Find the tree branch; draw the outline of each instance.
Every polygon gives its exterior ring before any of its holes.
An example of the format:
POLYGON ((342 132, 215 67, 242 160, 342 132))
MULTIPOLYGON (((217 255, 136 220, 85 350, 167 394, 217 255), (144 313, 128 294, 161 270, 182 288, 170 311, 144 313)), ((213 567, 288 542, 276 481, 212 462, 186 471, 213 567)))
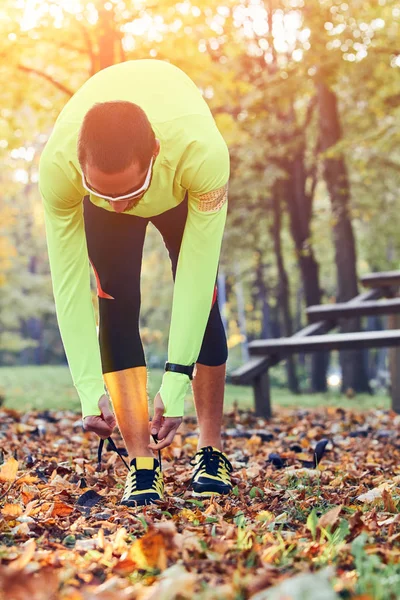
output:
POLYGON ((373 162, 371 163, 378 163, 384 166, 394 170, 400 172, 400 163, 391 160, 381 156, 372 155, 369 160, 373 162))
POLYGON ((28 67, 24 65, 18 65, 18 69, 24 72, 36 75, 48 81, 58 89, 64 93, 71 97, 73 96, 74 92, 59 82, 49 75, 43 72, 33 68, 28 67))

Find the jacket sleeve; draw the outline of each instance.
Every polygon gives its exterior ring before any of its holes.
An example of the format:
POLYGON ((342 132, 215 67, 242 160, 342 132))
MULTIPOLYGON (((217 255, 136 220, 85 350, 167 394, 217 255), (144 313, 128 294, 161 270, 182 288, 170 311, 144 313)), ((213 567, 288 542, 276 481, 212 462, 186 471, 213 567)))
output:
POLYGON ((44 209, 44 217, 48 251, 57 319, 72 378, 80 399, 82 408, 82 417, 101 414, 97 401, 106 392, 102 375, 101 359, 90 287, 90 269, 84 225, 82 198, 57 164, 46 156, 46 150, 41 158, 39 170, 39 186, 44 209))
MULTIPOLYGON (((197 361, 211 309, 228 206, 229 153, 225 143, 218 142, 213 148, 211 152, 206 150, 188 190, 188 213, 177 266, 174 288, 167 361, 184 365, 191 365, 197 361)), ((165 407, 164 417, 182 416, 184 412, 184 399, 191 381, 187 375, 168 371, 164 373, 160 394, 165 407)))

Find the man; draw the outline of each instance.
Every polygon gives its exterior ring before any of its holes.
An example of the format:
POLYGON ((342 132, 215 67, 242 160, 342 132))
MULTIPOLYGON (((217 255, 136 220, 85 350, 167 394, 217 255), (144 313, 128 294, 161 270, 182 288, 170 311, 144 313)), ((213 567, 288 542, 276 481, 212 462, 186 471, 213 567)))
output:
POLYGON ((128 452, 130 467, 121 503, 130 506, 148 504, 163 497, 163 480, 160 464, 152 452, 170 445, 182 420, 185 396, 191 380, 200 432, 197 452, 193 460, 192 487, 196 495, 227 494, 232 488, 229 474, 232 468, 227 457, 222 451, 221 434, 227 343, 216 298, 216 276, 227 210, 227 191, 229 175, 229 152, 210 111, 195 84, 183 71, 164 61, 145 59, 114 65, 92 76, 69 101, 60 114, 40 160, 39 184, 44 207, 47 242, 58 322, 73 381, 81 400, 84 430, 95 432, 103 439, 109 436, 117 423, 128 452), (161 387, 154 401, 154 415, 150 425, 152 434, 157 434, 158 444, 150 443, 146 364, 139 331, 141 259, 146 229, 149 220, 160 230, 171 260, 174 288, 167 363, 161 387), (99 335, 98 339, 90 289, 90 262, 96 277, 99 306, 99 335), (115 414, 114 418, 105 392, 109 393, 115 414))

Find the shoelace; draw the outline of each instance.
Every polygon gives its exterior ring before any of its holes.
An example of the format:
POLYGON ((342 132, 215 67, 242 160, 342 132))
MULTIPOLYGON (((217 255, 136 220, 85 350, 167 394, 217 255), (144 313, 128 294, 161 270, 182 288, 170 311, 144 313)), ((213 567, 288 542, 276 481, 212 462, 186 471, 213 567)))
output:
MULTIPOLYGON (((218 476, 219 461, 222 460, 229 473, 233 471, 233 468, 230 462, 222 453, 218 453, 214 450, 212 446, 208 446, 200 450, 202 454, 198 464, 197 468, 194 472, 190 481, 189 486, 191 485, 195 477, 200 470, 205 466, 207 472, 215 476, 218 476)), ((195 466, 195 457, 194 456, 190 462, 191 466, 195 466)))
MULTIPOLYGON (((120 457, 129 471, 130 467, 124 459, 114 442, 111 437, 105 438, 107 439, 112 450, 116 452, 120 457)), ((98 450, 98 461, 97 470, 101 470, 101 458, 105 439, 100 439, 98 450)), ((161 454, 161 450, 158 450, 158 458, 160 467, 160 471, 162 471, 161 454)), ((156 435, 151 434, 155 443, 159 442, 158 441, 158 437, 156 433, 156 435)))
POLYGON ((155 480, 156 474, 155 470, 140 469, 136 471, 136 489, 141 490, 154 489, 153 486, 155 480))

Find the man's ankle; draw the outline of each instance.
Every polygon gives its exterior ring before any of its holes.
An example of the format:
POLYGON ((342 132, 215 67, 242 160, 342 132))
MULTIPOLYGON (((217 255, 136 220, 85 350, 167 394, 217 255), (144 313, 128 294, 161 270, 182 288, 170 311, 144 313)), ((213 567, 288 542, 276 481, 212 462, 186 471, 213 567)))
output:
POLYGON ((135 458, 155 458, 155 456, 152 452, 148 453, 148 451, 141 451, 143 452, 138 452, 130 453, 129 456, 129 462, 130 462, 135 458))
POLYGON ((203 440, 199 439, 197 447, 197 451, 204 447, 211 446, 214 448, 218 449, 219 451, 223 451, 222 448, 222 443, 220 439, 218 440, 205 440, 203 443, 203 440))

